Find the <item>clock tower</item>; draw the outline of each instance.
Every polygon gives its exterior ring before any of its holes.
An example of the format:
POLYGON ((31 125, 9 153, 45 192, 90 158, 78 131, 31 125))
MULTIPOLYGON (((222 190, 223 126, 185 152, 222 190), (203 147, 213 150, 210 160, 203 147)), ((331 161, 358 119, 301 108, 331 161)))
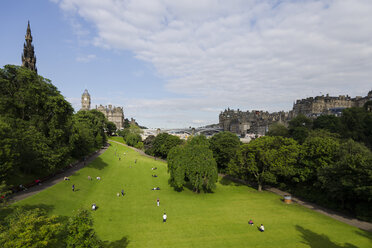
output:
POLYGON ((90 95, 87 90, 86 88, 84 92, 82 95, 81 102, 82 106, 81 110, 90 110, 91 100, 90 95))

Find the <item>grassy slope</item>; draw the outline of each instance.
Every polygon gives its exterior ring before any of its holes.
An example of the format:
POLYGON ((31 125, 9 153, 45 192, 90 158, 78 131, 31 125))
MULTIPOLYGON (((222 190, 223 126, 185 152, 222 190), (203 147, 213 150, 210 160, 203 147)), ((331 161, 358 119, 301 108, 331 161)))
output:
POLYGON ((149 158, 144 157, 126 147, 114 143, 107 151, 87 167, 81 170, 71 177, 71 181, 64 181, 34 196, 16 203, 20 205, 31 205, 44 204, 54 214, 69 216, 73 210, 81 207, 89 209, 92 203, 96 203, 99 208, 93 215, 95 223, 95 230, 102 239, 112 241, 119 240, 126 236, 129 240, 129 247, 332 247, 372 247, 372 235, 297 205, 284 205, 278 196, 268 192, 258 192, 254 189, 226 181, 218 185, 214 194, 195 194, 187 189, 182 192, 175 192, 167 183, 168 178, 166 164, 149 158), (266 232, 261 234, 255 227, 261 223, 265 224, 266 232), (164 210, 168 214, 168 223, 162 223, 162 215, 164 210), (126 193, 125 197, 115 196, 123 187, 126 193), (246 223, 251 218, 255 221, 255 226, 250 226, 246 223), (151 188, 159 186, 161 190, 152 192, 151 188), (71 187, 74 183, 78 191, 72 192, 71 187), (160 207, 156 207, 157 196, 160 200, 160 207), (95 176, 101 176, 102 180, 97 182, 95 176), (88 175, 93 176, 92 182, 87 179, 88 175), (156 172, 150 169, 157 166, 156 172), (159 177, 153 178, 155 172, 159 177), (121 157, 121 162, 118 158, 119 153, 121 157), (136 158, 138 163, 133 164, 136 158))

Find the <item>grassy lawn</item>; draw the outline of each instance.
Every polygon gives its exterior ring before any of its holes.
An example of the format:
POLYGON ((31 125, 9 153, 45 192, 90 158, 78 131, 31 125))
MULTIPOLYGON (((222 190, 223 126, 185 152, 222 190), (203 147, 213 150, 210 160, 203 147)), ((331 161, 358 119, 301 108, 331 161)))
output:
POLYGON ((95 230, 102 239, 111 241, 125 240, 129 242, 128 247, 235 247, 324 247, 328 248, 345 247, 372 247, 372 234, 347 225, 295 204, 287 205, 282 202, 279 196, 268 192, 258 192, 254 189, 222 179, 218 184, 215 193, 204 193, 196 194, 187 189, 182 192, 176 192, 167 183, 168 178, 167 167, 165 163, 141 156, 137 152, 113 142, 111 147, 102 155, 86 167, 70 177, 71 181, 64 181, 38 194, 17 203, 15 205, 37 205, 49 209, 51 213, 69 217, 75 209, 82 208, 90 209, 91 203, 96 203, 99 208, 93 213, 95 230), (256 229, 262 222, 267 230, 262 234, 256 229), (169 217, 167 223, 162 223, 162 216, 165 211, 169 217), (124 188, 126 195, 118 197, 115 195, 124 188), (254 222, 255 226, 249 226, 248 222, 251 217, 254 222), (161 191, 152 191, 152 187, 160 187, 161 191), (160 207, 156 206, 156 198, 160 198, 160 207), (71 185, 75 184, 76 192, 72 192, 71 185), (87 180, 88 176, 94 177, 92 181, 87 180), (97 175, 101 177, 100 181, 96 180, 97 175), (151 174, 158 174, 156 179, 151 174), (157 166, 157 170, 150 169, 157 166))

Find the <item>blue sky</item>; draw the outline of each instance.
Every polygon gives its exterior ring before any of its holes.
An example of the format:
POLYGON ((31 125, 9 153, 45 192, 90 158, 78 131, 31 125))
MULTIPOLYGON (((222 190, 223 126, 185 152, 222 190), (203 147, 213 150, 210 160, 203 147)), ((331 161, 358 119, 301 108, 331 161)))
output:
POLYGON ((186 127, 218 123, 218 113, 228 107, 243 110, 289 111, 296 99, 323 94, 337 95, 344 94, 365 96, 372 86, 372 2, 367 0, 324 1, 308 0, 297 1, 253 0, 201 0, 197 1, 145 0, 1 0, 0 5, 0 66, 7 64, 21 64, 21 56, 27 24, 30 20, 39 74, 51 80, 77 111, 80 107, 80 97, 86 87, 90 93, 93 107, 97 104, 123 106, 125 116, 134 118, 142 125, 150 127, 186 127))

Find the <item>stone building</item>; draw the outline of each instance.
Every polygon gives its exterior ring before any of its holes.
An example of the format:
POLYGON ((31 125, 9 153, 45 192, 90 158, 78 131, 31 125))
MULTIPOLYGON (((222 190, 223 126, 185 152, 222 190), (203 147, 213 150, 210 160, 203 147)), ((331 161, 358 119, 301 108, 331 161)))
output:
POLYGON ((219 118, 219 125, 225 131, 230 131, 241 135, 252 134, 263 135, 268 131, 268 127, 275 122, 279 122, 285 125, 293 118, 301 114, 311 118, 315 118, 321 115, 334 115, 338 116, 341 115, 343 109, 353 107, 361 107, 368 101, 372 100, 372 90, 364 97, 358 96, 354 98, 346 95, 346 96, 341 95, 337 97, 332 97, 327 94, 326 96, 319 96, 298 100, 294 103, 292 111, 286 112, 282 111, 280 112, 272 113, 261 111, 245 111, 227 109, 220 113, 219 118))
POLYGON ((124 118, 123 107, 116 107, 111 105, 105 106, 101 105, 97 107, 96 108, 96 109, 104 114, 107 119, 115 124, 118 130, 120 130, 124 128, 124 118))
POLYGON ((261 111, 247 111, 233 110, 227 109, 220 113, 219 118, 219 123, 221 128, 225 131, 230 131, 239 134, 243 136, 247 134, 254 133, 254 134, 263 135, 268 131, 268 127, 273 123, 278 122, 285 124, 289 121, 289 113, 284 111, 272 113, 261 111))
MULTIPOLYGON (((105 106, 100 105, 99 107, 94 108, 104 114, 107 119, 115 124, 118 130, 120 130, 124 128, 124 116, 123 107, 116 107, 111 105, 105 106)), ((82 107, 81 110, 90 110, 91 103, 91 99, 90 95, 86 89, 82 95, 81 102, 82 107)))
POLYGON ((82 106, 81 110, 90 110, 91 100, 90 94, 88 92, 86 88, 84 92, 82 95, 81 102, 82 106))
POLYGON ((36 59, 34 51, 34 47, 32 44, 32 38, 33 40, 31 33, 30 24, 28 21, 28 24, 25 39, 24 47, 22 57, 22 66, 34 71, 37 73, 36 63, 36 59))
POLYGON ((362 107, 367 101, 372 100, 372 90, 365 97, 357 96, 354 99, 347 95, 346 96, 342 95, 335 97, 330 96, 327 94, 326 96, 322 95, 322 96, 311 97, 304 99, 298 100, 294 103, 292 113, 293 117, 298 116, 296 115, 302 114, 309 117, 315 117, 319 116, 323 114, 331 114, 340 115, 343 109, 347 108, 356 107, 362 107))

